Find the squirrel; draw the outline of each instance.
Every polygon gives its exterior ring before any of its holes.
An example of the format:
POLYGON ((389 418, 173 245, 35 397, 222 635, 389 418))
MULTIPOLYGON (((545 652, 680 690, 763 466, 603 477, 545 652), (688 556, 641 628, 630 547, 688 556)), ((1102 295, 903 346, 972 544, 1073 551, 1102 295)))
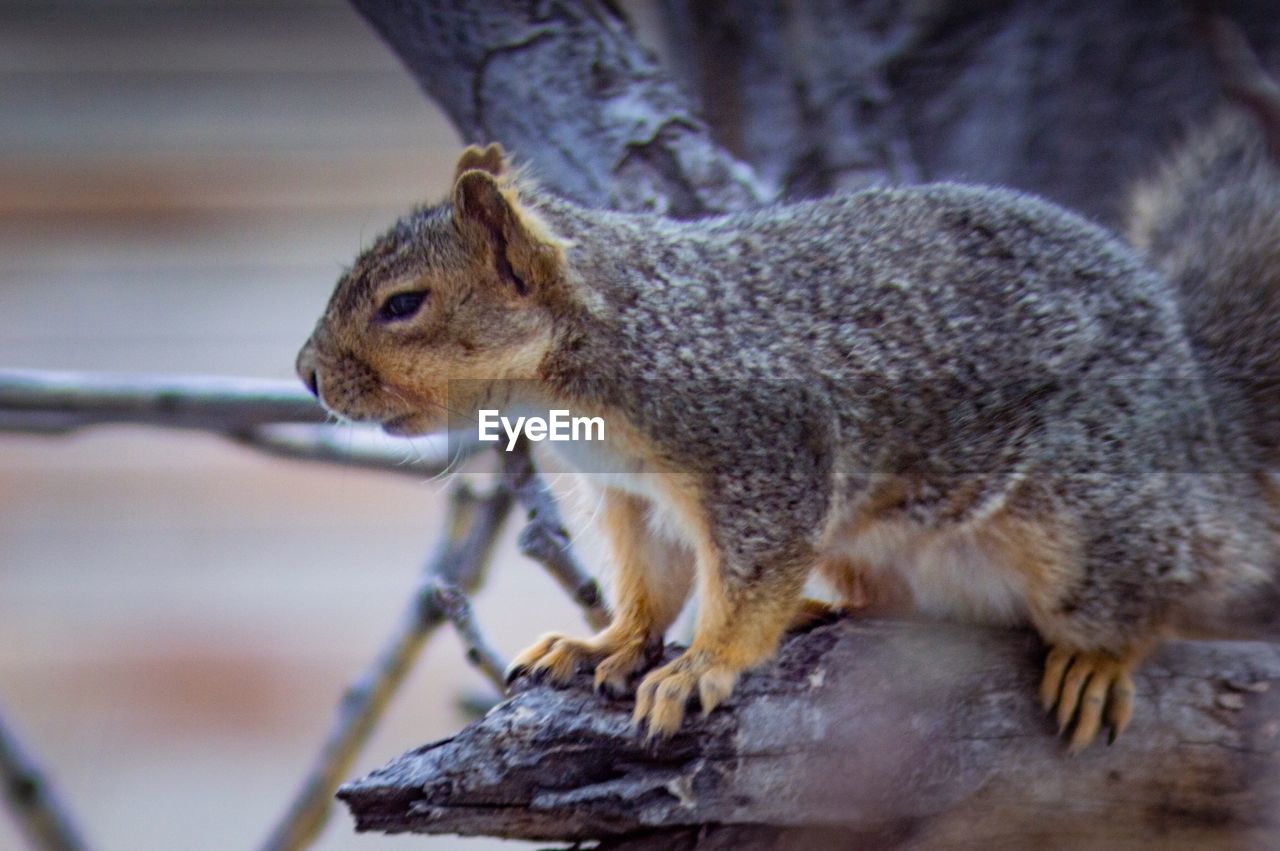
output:
POLYGON ((1138 248, 1052 203, 1013 191, 943 183, 867 191, 689 221, 584 208, 538 187, 495 145, 463 151, 449 199, 401 218, 346 271, 298 360, 299 376, 332 412, 400 434, 425 433, 499 403, 561 406, 604 418, 603 520, 616 562, 616 605, 610 625, 590 639, 548 634, 518 656, 511 669, 565 682, 579 666, 593 666, 596 687, 624 693, 638 676, 633 719, 653 737, 676 732, 694 698, 707 714, 729 697, 740 674, 770 658, 786 630, 828 611, 802 591, 816 570, 852 605, 890 600, 933 616, 1034 627, 1049 647, 1039 696, 1078 752, 1109 726, 1113 739, 1132 718, 1135 666, 1170 634, 1231 622, 1238 607, 1274 583, 1280 560, 1280 498, 1268 473, 1280 456, 1280 174, 1250 116, 1234 114, 1188 145, 1136 200, 1130 232, 1138 248), (700 607, 692 642, 675 660, 644 673, 648 649, 665 634, 696 585, 700 607))

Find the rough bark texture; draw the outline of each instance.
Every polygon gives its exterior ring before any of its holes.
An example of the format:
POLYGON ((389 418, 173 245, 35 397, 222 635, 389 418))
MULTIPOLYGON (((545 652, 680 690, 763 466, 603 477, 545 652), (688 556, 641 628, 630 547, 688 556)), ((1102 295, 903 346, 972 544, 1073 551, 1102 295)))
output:
MULTIPOLYGON (((1187 4, 1173 0, 943 0, 781 3, 722 0, 658 0, 669 64, 683 90, 636 40, 621 13, 604 0, 523 3, 512 0, 352 0, 470 141, 500 141, 528 162, 547 185, 585 204, 690 216, 745 207, 783 195, 810 196, 872 182, 953 179, 1008 185, 1042 194, 1114 225, 1126 190, 1192 124, 1203 119, 1221 99, 1203 40, 1196 33, 1187 4)), ((1222 4, 1273 68, 1280 59, 1280 19, 1271 0, 1236 0, 1222 4)))
MULTIPOLYGON (((877 181, 959 180, 1006 185, 1037 192, 1114 225, 1125 189, 1191 125, 1204 119, 1221 99, 1205 44, 1193 25, 1191 4, 1174 0, 944 0, 780 3, 725 0, 662 0, 673 67, 697 95, 717 138, 788 196, 816 195, 877 181)), ((1280 18, 1274 0, 1238 0, 1216 4, 1240 24, 1271 68, 1280 61, 1280 18)))
POLYGON ((611 3, 592 0, 573 2, 516 2, 512 0, 353 0, 353 4, 376 28, 431 97, 446 110, 465 138, 474 142, 499 141, 535 166, 536 175, 555 191, 590 206, 653 211, 684 217, 743 208, 771 198, 749 169, 726 154, 711 139, 704 124, 652 56, 636 42, 624 17, 611 3))
POLYGON ((1158 840, 1161 847, 1278 847, 1280 833, 1280 646, 1268 643, 1177 643, 1165 648, 1139 672, 1136 721, 1112 748, 1099 745, 1071 760, 1034 699, 1043 652, 1033 635, 924 624, 844 621, 789 640, 776 663, 746 677, 727 709, 696 721, 663 746, 648 747, 629 725, 630 702, 593 695, 586 676, 566 690, 534 685, 451 738, 413 751, 340 791, 362 830, 476 834, 555 840, 604 839, 624 847, 751 848, 1008 846, 1129 847, 1158 840))

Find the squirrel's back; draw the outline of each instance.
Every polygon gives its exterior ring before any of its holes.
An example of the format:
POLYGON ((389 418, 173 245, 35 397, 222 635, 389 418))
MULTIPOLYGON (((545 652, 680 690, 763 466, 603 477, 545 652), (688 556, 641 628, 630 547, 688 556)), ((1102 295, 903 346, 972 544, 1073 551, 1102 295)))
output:
POLYGON ((1224 469, 1213 419, 1168 280, 1147 267, 1131 248, 1099 226, 1046 201, 1004 189, 944 184, 873 190, 690 223, 645 216, 609 215, 569 219, 571 209, 549 210, 552 225, 572 242, 567 256, 573 267, 611 305, 603 324, 554 357, 549 374, 573 396, 586 385, 610 406, 626 408, 641 430, 723 468, 743 464, 766 470, 789 428, 825 436, 832 450, 823 456, 850 477, 884 467, 984 475, 997 490, 1014 468, 1048 467, 1126 476, 1193 467, 1224 469), (751 434, 760 450, 748 457, 751 434))
POLYGON ((906 188, 878 189, 691 222, 628 215, 576 216, 566 208, 548 210, 554 226, 572 241, 571 260, 616 309, 616 343, 636 348, 636 358, 655 359, 655 350, 680 354, 680 363, 651 365, 654 374, 683 374, 704 364, 738 376, 744 368, 778 376, 871 372, 890 379, 947 376, 967 363, 1007 364, 1003 380, 1020 380, 1027 365, 1048 372, 1070 371, 1084 361, 1110 363, 1130 372, 1142 364, 1177 370, 1189 364, 1166 281, 1149 271, 1129 247, 1097 225, 1051 203, 1006 189, 930 183, 906 188), (737 342, 726 350, 727 335, 737 342))

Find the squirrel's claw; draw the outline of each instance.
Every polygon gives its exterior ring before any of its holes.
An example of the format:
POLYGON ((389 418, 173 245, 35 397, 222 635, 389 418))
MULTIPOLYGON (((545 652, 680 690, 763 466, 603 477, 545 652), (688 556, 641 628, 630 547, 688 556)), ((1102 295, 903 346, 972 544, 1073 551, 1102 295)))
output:
POLYGON ((643 641, 637 641, 625 645, 601 661, 595 668, 594 686, 597 693, 604 693, 617 697, 625 695, 628 691, 628 685, 631 675, 641 668, 645 661, 645 646, 643 641))
POLYGON ((683 722, 687 706, 696 689, 704 717, 730 696, 737 679, 738 670, 722 664, 713 663, 703 655, 690 650, 680 657, 648 674, 638 687, 632 721, 635 726, 645 725, 647 739, 666 738, 675 733, 683 722))
POLYGON ((1103 652, 1081 652, 1077 654, 1055 645, 1047 658, 1041 688, 1041 698, 1047 712, 1056 708, 1058 728, 1060 735, 1075 721, 1068 747, 1069 755, 1077 755, 1093 742, 1104 719, 1110 728, 1108 743, 1112 743, 1128 724, 1133 712, 1134 685, 1130 673, 1134 662, 1103 652))
POLYGON ((581 657, 580 648, 581 642, 556 633, 548 633, 516 657, 508 668, 506 676, 508 685, 523 674, 538 677, 545 676, 555 683, 566 683, 573 675, 581 657))
POLYGON ((594 686, 597 692, 607 692, 615 696, 625 694, 631 675, 645 664, 647 643, 644 635, 621 630, 607 630, 591 639, 571 638, 558 633, 548 633, 516 657, 507 671, 508 683, 524 674, 536 677, 544 676, 552 682, 559 684, 567 683, 580 668, 595 668, 594 686))
POLYGON ((504 684, 508 689, 522 676, 527 672, 527 667, 515 663, 511 663, 506 670, 504 674, 504 684))
POLYGON ((1062 683, 1062 678, 1072 657, 1071 652, 1056 646, 1051 649, 1046 662, 1040 690, 1041 704, 1046 714, 1051 713, 1057 703, 1062 683))

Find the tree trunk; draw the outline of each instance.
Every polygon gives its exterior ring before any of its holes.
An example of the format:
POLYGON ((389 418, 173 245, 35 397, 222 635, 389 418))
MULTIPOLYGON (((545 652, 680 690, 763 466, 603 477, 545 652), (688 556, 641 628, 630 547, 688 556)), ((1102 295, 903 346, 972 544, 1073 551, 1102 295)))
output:
MULTIPOLYGON (((1146 173, 1188 127, 1204 121, 1222 98, 1205 42, 1193 24, 1191 3, 1174 0, 946 0, 770 3, 727 0, 662 0, 674 68, 698 94, 716 137, 788 197, 811 196, 882 181, 956 180, 1010 186, 1040 194, 1114 226, 1128 187, 1146 173)), ((1264 59, 1280 60, 1280 18, 1274 0, 1240 0, 1217 4, 1240 24, 1264 59)))
POLYGON ((562 195, 589 206, 651 211, 684 217, 744 208, 771 199, 749 169, 729 156, 712 141, 705 126, 649 53, 633 39, 628 23, 611 3, 594 0, 558 3, 528 3, 511 0, 351 0, 398 54, 426 92, 445 109, 466 139, 475 142, 498 141, 535 166, 534 174, 562 195))
MULTIPOLYGON (((758 205, 777 197, 813 196, 881 181, 957 180, 1000 184, 1039 193, 1115 226, 1131 183, 1147 174, 1187 127, 1203 120, 1222 100, 1206 46, 1193 25, 1188 3, 1171 0, 971 0, 744 2, 733 0, 657 0, 670 67, 682 88, 635 38, 623 15, 607 0, 523 3, 510 0, 351 0, 470 142, 500 141, 552 189, 587 205, 691 216, 758 205)), ((1235 0, 1219 4, 1248 34, 1255 49, 1274 67, 1280 60, 1280 19, 1273 0, 1235 0)))

